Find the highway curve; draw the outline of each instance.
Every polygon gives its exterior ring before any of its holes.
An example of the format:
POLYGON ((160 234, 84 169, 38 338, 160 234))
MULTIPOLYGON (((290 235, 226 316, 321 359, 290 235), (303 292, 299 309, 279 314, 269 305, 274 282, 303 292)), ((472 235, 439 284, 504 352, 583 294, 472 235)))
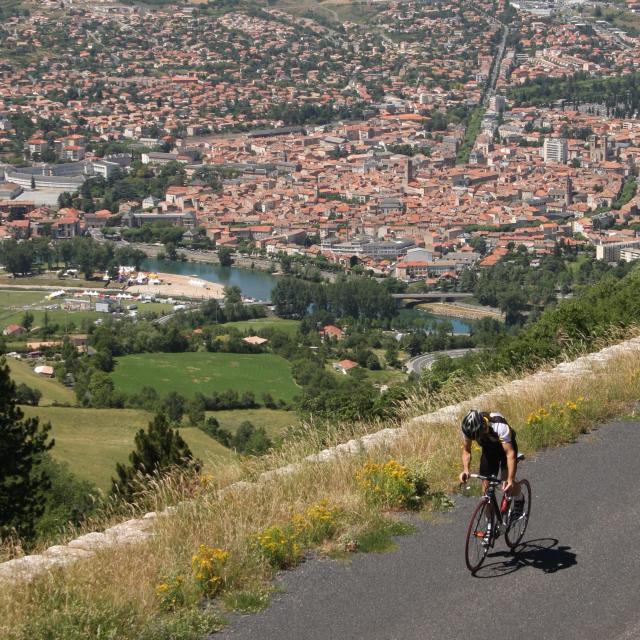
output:
POLYGON ((532 516, 521 553, 510 556, 501 538, 475 578, 466 570, 463 557, 463 540, 469 515, 476 499, 459 497, 456 509, 432 522, 416 519, 418 534, 398 539, 398 550, 385 554, 355 554, 349 564, 320 558, 308 561, 297 570, 281 573, 281 589, 267 609, 257 614, 232 616, 228 626, 215 640, 428 640, 432 639, 631 640, 640 639, 640 500, 638 496, 638 453, 640 449, 640 422, 619 422, 602 427, 571 445, 545 452, 521 465, 520 475, 531 480, 533 492, 532 516))

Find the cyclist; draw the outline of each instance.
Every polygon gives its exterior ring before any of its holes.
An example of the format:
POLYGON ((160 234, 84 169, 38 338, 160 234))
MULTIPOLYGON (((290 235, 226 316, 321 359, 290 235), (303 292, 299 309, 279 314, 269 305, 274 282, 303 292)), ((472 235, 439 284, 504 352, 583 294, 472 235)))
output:
MULTIPOLYGON (((472 410, 463 418, 461 428, 464 439, 462 450, 462 462, 463 470, 459 475, 460 482, 465 483, 469 477, 469 470, 471 459, 471 448, 473 440, 478 443, 482 451, 479 474, 485 476, 501 476, 503 480, 502 490, 513 498, 511 518, 514 519, 522 515, 524 505, 519 486, 515 479, 517 468, 517 459, 518 451, 515 431, 510 427, 503 415, 497 412, 481 412, 477 410, 472 410)), ((488 481, 483 481, 483 489, 486 493, 488 486, 488 481)))

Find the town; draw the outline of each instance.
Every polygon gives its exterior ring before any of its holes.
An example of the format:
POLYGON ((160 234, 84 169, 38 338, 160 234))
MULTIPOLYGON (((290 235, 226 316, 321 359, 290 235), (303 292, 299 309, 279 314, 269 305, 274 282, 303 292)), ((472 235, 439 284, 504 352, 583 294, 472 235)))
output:
POLYGON ((106 231, 112 239, 122 237, 120 230, 158 223, 180 226, 184 244, 203 236, 215 247, 247 248, 264 254, 319 256, 346 266, 354 260, 377 273, 406 280, 452 278, 477 260, 481 266, 498 262, 508 243, 524 244, 534 256, 548 253, 555 242, 598 245, 600 258, 633 257, 637 207, 635 180, 640 125, 634 112, 589 101, 555 100, 545 107, 520 98, 517 88, 574 76, 585 85, 592 77, 633 75, 640 39, 584 19, 546 20, 534 13, 519 12, 509 31, 480 4, 460 5, 403 5, 381 9, 365 24, 347 22, 339 34, 319 23, 274 9, 208 16, 208 5, 171 12, 82 2, 59 15, 48 6, 8 21, 5 48, 12 55, 3 66, 2 143, 5 182, 0 185, 1 237, 19 239, 49 235, 56 240, 106 231), (107 191, 91 184, 115 185, 124 174, 151 176, 177 162, 184 170, 161 194, 148 184, 107 191), (48 40, 54 15, 58 29, 73 17, 73 28, 65 34, 70 47, 48 40), (474 236, 487 241, 483 256, 470 250, 474 236), (146 45, 145 32, 152 32, 164 55, 146 45), (213 25, 223 35, 212 44, 204 35, 213 25), (79 192, 83 197, 65 198, 71 206, 58 207, 60 196, 79 192), (237 52, 233 57, 223 39, 232 35, 237 52), (192 45, 171 56, 185 37, 192 45), (102 41, 112 32, 118 35, 107 48, 102 41), (33 55, 18 63, 24 47, 33 55), (268 56, 270 63, 260 66, 259 56, 268 56))

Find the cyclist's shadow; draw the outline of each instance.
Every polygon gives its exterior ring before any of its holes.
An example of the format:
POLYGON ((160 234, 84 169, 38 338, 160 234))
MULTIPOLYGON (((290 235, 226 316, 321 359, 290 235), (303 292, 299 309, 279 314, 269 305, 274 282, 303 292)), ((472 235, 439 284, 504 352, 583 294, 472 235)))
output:
POLYGON ((553 573, 570 567, 577 564, 576 555, 568 545, 559 546, 557 538, 542 538, 521 543, 514 551, 499 551, 488 554, 487 558, 490 562, 483 565, 474 575, 480 578, 495 578, 504 576, 526 567, 530 567, 541 570, 545 573, 553 573))

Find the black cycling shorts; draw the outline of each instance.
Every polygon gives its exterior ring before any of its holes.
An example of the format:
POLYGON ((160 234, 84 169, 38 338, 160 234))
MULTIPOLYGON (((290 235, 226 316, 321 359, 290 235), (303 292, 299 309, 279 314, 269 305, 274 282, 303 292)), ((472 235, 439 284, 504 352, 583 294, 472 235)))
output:
MULTIPOLYGON (((482 445, 482 452, 479 471, 480 475, 489 476, 491 475, 500 477, 501 472, 507 473, 507 462, 506 453, 501 442, 492 442, 482 445)), ((512 443, 517 457, 518 451, 517 442, 515 437, 515 433, 512 433, 512 443)))

